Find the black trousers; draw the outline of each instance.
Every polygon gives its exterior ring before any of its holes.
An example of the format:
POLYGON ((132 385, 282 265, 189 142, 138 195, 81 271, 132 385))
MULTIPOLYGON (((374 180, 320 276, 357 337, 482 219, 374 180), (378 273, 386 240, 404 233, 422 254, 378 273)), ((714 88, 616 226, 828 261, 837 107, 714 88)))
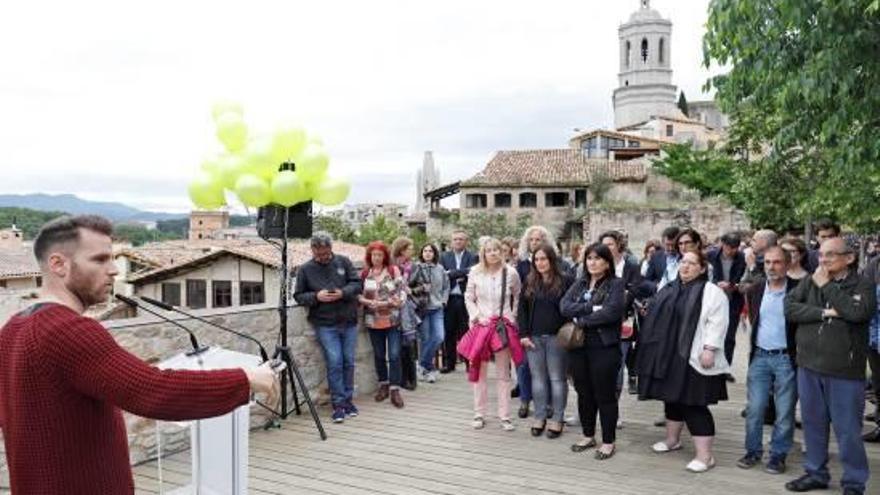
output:
POLYGON ((739 324, 741 313, 741 306, 738 311, 731 303, 729 310, 729 321, 728 328, 724 343, 724 353, 728 363, 732 365, 736 340, 736 334, 739 324))
POLYGON ((872 386, 874 395, 877 401, 875 409, 875 422, 879 428, 880 426, 880 352, 873 349, 868 349, 868 359, 872 375, 872 386))
POLYGON ((596 428, 596 417, 598 413, 602 431, 602 442, 607 444, 614 443, 616 438, 616 426, 619 415, 616 386, 617 376, 622 359, 619 344, 605 347, 588 347, 572 351, 569 355, 570 370, 578 397, 578 412, 584 436, 593 438, 596 428))
POLYGON ((715 428, 714 419, 708 407, 709 406, 695 406, 673 403, 664 402, 664 410, 666 419, 670 421, 687 423, 686 424, 691 436, 715 436, 715 428))
POLYGON ((443 367, 448 370, 454 369, 457 361, 457 354, 456 347, 459 340, 463 334, 467 331, 469 323, 469 317, 465 304, 464 297, 460 295, 450 295, 444 313, 444 326, 445 334, 443 346, 443 367))

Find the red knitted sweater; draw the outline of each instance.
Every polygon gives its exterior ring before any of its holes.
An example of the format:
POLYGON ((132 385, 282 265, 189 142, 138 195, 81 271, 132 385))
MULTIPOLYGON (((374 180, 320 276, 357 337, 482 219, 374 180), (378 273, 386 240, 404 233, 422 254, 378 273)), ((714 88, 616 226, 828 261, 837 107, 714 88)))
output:
POLYGON ((209 371, 163 371, 148 365, 119 346, 102 325, 60 304, 48 304, 32 314, 14 316, 0 331, 0 417, 9 468, 12 494, 131 494, 134 488, 128 452, 127 433, 120 408, 140 416, 166 420, 186 420, 222 415, 249 401, 249 385, 246 374, 241 369, 209 371))

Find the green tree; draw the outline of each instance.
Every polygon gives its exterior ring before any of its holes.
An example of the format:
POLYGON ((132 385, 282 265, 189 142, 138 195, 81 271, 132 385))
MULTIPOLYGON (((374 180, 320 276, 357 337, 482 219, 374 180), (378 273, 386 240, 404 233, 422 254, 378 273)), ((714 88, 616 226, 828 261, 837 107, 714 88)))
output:
POLYGON ((732 200, 736 199, 730 195, 734 180, 734 170, 738 164, 735 159, 723 151, 709 150, 694 150, 690 144, 675 144, 664 147, 665 156, 653 162, 654 169, 672 179, 698 191, 702 199, 709 196, 727 196, 732 200))
POLYGON ((0 229, 10 228, 13 224, 22 231, 25 239, 32 240, 36 235, 43 224, 55 218, 65 215, 65 212, 55 211, 48 212, 16 207, 0 207, 0 229))
POLYGON ((760 197, 779 196, 792 198, 794 217, 800 222, 819 216, 834 216, 858 231, 877 229, 880 224, 880 93, 880 60, 876 53, 880 42, 880 9, 876 0, 712 0, 704 43, 704 63, 732 67, 728 73, 710 79, 708 86, 716 88, 716 97, 722 109, 733 116, 733 140, 748 147, 761 143, 769 150, 760 165, 753 165, 738 175, 737 189, 742 191, 753 185, 751 193, 760 197), (807 185, 775 180, 759 184, 752 173, 801 178, 807 181, 807 185))
POLYGON ((340 218, 335 216, 323 214, 320 214, 314 217, 313 226, 313 231, 324 231, 329 233, 336 240, 343 242, 354 243, 358 240, 355 231, 346 223, 340 218))
POLYGON ((394 221, 388 219, 382 215, 377 215, 372 222, 366 224, 361 227, 357 237, 358 243, 364 245, 377 240, 385 242, 389 247, 395 238, 406 234, 405 229, 394 221))
POLYGON ((131 224, 116 224, 114 228, 113 236, 115 240, 131 242, 135 246, 139 246, 148 242, 155 242, 182 238, 182 235, 175 233, 168 233, 162 232, 157 229, 149 229, 141 225, 131 224))
POLYGON ((677 106, 685 116, 689 116, 688 103, 685 95, 682 90, 679 97, 677 106))
POLYGON ((459 223, 459 227, 467 233, 470 240, 474 244, 481 236, 490 236, 499 239, 509 236, 519 238, 528 226, 532 224, 532 219, 531 215, 526 213, 518 215, 514 221, 509 221, 506 214, 500 213, 496 214, 478 213, 466 215, 459 223))

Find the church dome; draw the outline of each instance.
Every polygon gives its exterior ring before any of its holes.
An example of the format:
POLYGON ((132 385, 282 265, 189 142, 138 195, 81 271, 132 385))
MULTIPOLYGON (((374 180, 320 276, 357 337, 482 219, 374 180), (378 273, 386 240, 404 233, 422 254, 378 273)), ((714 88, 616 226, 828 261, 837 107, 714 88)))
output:
POLYGON ((639 9, 632 13, 627 24, 644 22, 649 21, 664 21, 669 22, 661 16, 661 14, 656 10, 650 7, 650 0, 641 0, 639 9))

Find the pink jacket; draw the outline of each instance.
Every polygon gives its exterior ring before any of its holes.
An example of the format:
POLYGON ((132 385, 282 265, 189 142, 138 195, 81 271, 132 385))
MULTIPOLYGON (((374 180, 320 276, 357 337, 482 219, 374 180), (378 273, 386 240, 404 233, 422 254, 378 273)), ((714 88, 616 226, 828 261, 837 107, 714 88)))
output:
MULTIPOLYGON (((480 369, 484 361, 489 361, 493 353, 500 351, 503 345, 495 329, 495 325, 500 317, 494 315, 485 326, 479 323, 470 328, 457 345, 457 352, 469 361, 468 379, 472 382, 478 382, 480 369)), ((524 360, 524 352, 519 340, 517 327, 508 319, 503 318, 507 332, 512 361, 517 365, 524 360)))

